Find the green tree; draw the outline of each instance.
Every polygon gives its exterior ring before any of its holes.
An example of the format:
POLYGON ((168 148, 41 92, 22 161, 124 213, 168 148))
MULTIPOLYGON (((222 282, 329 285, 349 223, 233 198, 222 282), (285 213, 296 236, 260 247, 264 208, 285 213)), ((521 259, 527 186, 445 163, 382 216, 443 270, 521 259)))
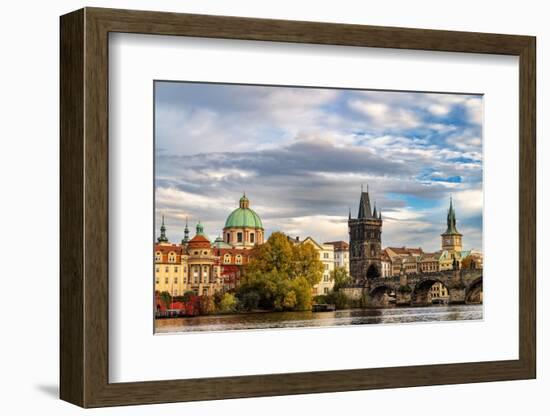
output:
POLYGON ((351 277, 345 268, 341 267, 336 267, 331 273, 331 277, 334 282, 333 290, 337 292, 340 288, 345 287, 352 283, 351 277))
POLYGON ((220 312, 226 313, 230 313, 235 311, 237 306, 237 301, 236 296, 230 293, 224 293, 219 303, 219 308, 220 312))
POLYGON ((250 305, 257 299, 256 307, 271 310, 306 310, 311 309, 312 301, 311 288, 322 279, 323 265, 319 258, 319 254, 312 245, 308 244, 297 245, 290 242, 287 236, 279 232, 274 232, 264 244, 254 249, 249 263, 244 271, 237 294, 242 308, 248 310, 255 309, 250 305))
POLYGON ((162 291, 159 296, 160 300, 164 305, 166 309, 170 309, 172 298, 172 297, 168 291, 162 291))
POLYGON ((245 291, 245 292, 241 294, 240 303, 240 305, 242 309, 247 311, 251 311, 258 308, 258 306, 260 299, 260 295, 258 292, 254 291, 245 291))
POLYGON ((293 259, 291 271, 291 278, 304 277, 312 287, 316 284, 320 282, 323 272, 323 265, 319 258, 319 253, 312 244, 302 244, 300 245, 294 246, 293 255, 293 259))
POLYGON ((308 280, 304 277, 299 277, 291 282, 291 286, 292 290, 295 294, 296 298, 295 310, 311 310, 313 301, 312 293, 312 289, 308 280))
POLYGON ((291 310, 295 308, 297 303, 297 299, 296 294, 293 290, 291 290, 284 295, 282 307, 283 307, 283 309, 291 310))
POLYGON ((347 309, 351 307, 352 305, 349 298, 342 292, 340 291, 331 291, 326 297, 326 302, 330 304, 334 304, 335 305, 337 309, 347 309))

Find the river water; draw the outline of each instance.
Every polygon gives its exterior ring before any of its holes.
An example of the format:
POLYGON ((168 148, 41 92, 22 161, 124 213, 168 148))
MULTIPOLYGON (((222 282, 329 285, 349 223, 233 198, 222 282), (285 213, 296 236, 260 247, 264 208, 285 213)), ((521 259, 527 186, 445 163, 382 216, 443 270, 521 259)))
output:
POLYGON ((332 312, 313 312, 309 311, 293 312, 267 312, 211 316, 201 316, 186 318, 157 319, 155 323, 156 333, 212 331, 243 330, 277 328, 326 327, 348 325, 379 324, 409 323, 443 321, 480 320, 483 316, 483 305, 440 305, 442 306, 369 309, 359 309, 339 310, 332 312))

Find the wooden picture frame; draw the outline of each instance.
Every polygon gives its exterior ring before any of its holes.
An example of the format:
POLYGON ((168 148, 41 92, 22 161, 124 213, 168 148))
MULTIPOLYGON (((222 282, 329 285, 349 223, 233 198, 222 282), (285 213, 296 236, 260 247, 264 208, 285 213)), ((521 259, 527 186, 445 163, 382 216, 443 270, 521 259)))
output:
POLYGON ((523 36, 275 20, 92 8, 85 8, 60 17, 60 62, 61 68, 60 119, 61 160, 60 265, 60 395, 62 399, 83 407, 93 407, 328 392, 536 378, 536 159, 535 138, 536 118, 535 65, 536 42, 535 37, 523 36), (519 359, 515 360, 348 370, 124 383, 109 383, 108 374, 108 139, 108 35, 114 32, 354 46, 510 55, 519 56, 520 183, 518 191, 521 196, 519 214, 519 359))

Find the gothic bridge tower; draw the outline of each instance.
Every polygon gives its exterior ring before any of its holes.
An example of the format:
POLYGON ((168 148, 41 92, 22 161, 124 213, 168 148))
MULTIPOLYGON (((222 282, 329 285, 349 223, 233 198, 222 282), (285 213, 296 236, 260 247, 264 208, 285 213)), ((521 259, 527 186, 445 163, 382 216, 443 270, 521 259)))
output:
POLYGON ((369 279, 380 277, 382 269, 381 264, 381 237, 382 221, 381 212, 377 212, 376 205, 372 211, 368 187, 366 192, 361 191, 358 215, 356 219, 351 218, 351 211, 348 218, 349 238, 350 262, 350 274, 356 285, 363 285, 367 284, 369 279))

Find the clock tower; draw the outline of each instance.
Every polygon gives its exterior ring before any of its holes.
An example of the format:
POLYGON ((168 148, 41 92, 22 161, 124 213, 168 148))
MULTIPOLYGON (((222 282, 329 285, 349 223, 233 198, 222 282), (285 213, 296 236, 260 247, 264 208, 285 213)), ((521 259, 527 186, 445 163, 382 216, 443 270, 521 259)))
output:
POLYGON ((456 218, 455 213, 452 202, 452 195, 450 199, 450 204, 447 217, 447 228, 445 232, 441 234, 442 240, 442 249, 451 252, 458 252, 462 251, 462 234, 459 233, 456 228, 456 218))

